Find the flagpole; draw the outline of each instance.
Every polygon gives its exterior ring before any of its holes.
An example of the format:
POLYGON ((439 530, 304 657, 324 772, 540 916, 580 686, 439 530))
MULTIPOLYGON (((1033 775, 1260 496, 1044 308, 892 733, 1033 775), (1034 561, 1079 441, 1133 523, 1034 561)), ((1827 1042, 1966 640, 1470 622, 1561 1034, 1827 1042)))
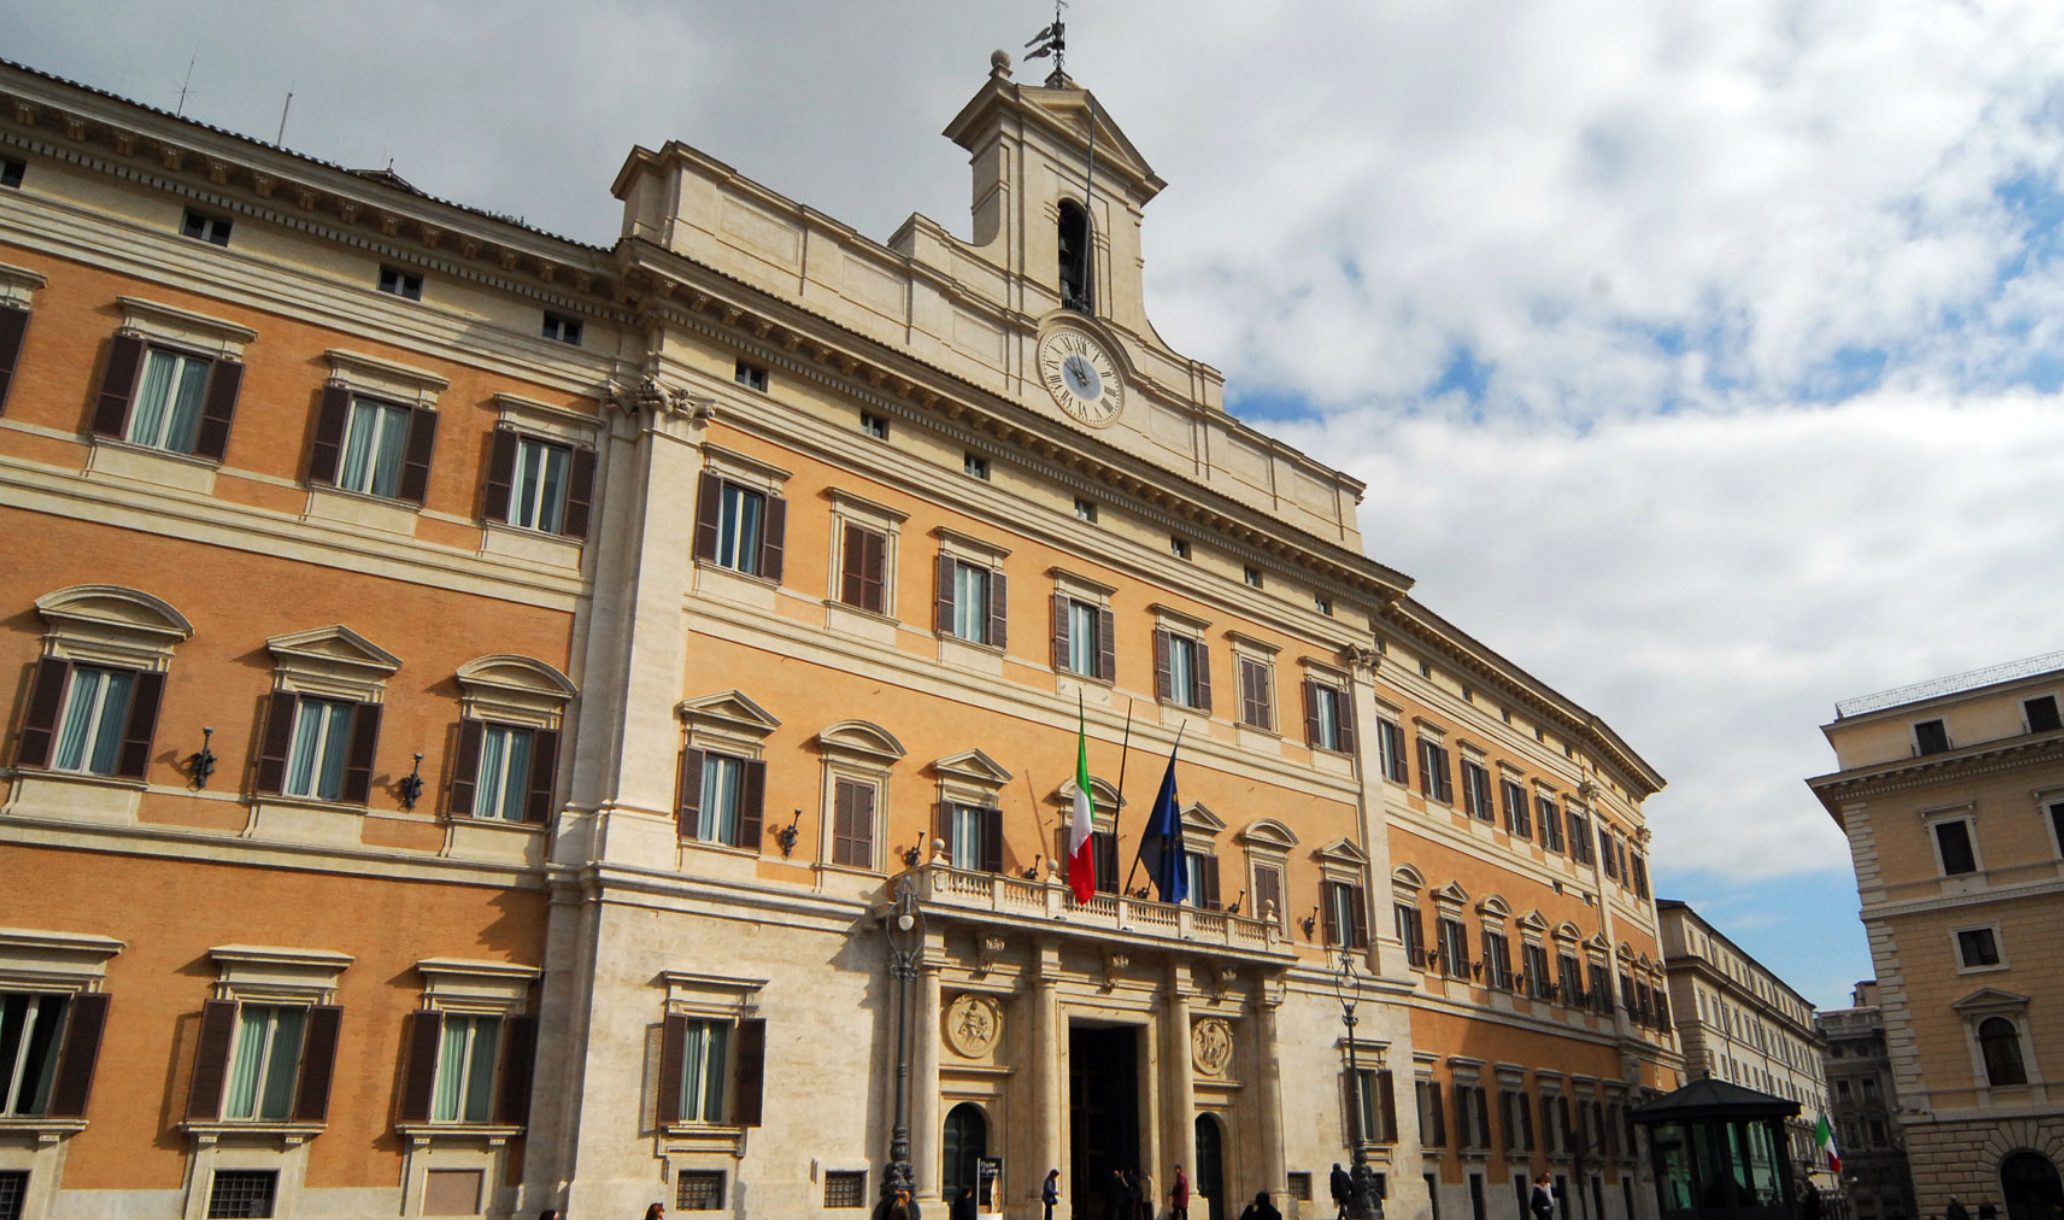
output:
MULTIPOLYGON (((1131 881, 1136 874, 1141 852, 1143 851, 1145 837, 1143 836, 1141 844, 1136 847, 1135 855, 1131 866, 1125 886, 1120 893, 1129 893, 1131 881)), ((1186 721, 1179 725, 1178 736, 1174 745, 1171 749, 1171 762, 1179 747, 1183 734, 1188 726, 1186 721)))
POLYGON ((1120 822, 1124 800, 1123 794, 1127 760, 1129 756, 1129 735, 1133 709, 1133 702, 1128 696, 1128 705, 1121 747, 1121 763, 1116 802, 1113 813, 1112 826, 1112 834, 1114 845, 1120 841, 1120 822))

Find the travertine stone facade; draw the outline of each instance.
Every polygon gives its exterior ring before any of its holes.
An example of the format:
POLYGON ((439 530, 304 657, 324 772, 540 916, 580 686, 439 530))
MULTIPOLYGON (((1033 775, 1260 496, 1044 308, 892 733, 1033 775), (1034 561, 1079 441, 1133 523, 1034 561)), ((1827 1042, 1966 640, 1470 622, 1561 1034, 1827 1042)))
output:
POLYGON ((1939 1216, 1953 1196, 1973 1210, 1987 1202, 2017 1217, 2048 1215, 2064 1202, 2055 1143, 2064 1114, 2046 1082, 2064 1071, 2064 1027, 2056 962, 2064 951, 2064 854, 2057 838, 2064 825, 2064 725, 2057 714, 2064 687, 2064 654, 2054 654, 1843 702, 1825 732, 1840 768, 1809 783, 1850 839, 1898 1101, 1898 1123, 1911 1168, 1917 1215, 1939 1216))
POLYGON ((0 196, 0 493, 11 582, 1 641, 17 669, 0 834, 20 879, 0 945, 0 993, 56 1030, 22 1110, 0 1120, 0 1173, 22 1173, 23 1218, 632 1214, 657 1198, 674 1210, 794 1217, 866 1208, 887 1180, 898 1061, 906 1063, 915 1196, 930 1210, 967 1184, 1013 1220, 1036 1214, 1043 1170, 1058 1166, 1070 1211, 1098 1217, 1111 1169, 1187 1167, 1210 1220, 1266 1189, 1296 1218, 1326 1210, 1326 1173, 1358 1136, 1398 1216, 1519 1216, 1528 1174, 1555 1173, 1570 1220, 1644 1220, 1655 1207, 1626 1109, 1681 1082, 1648 875, 1643 803, 1663 782, 1608 726, 1413 599, 1410 579, 1363 554, 1356 481, 1228 416, 1217 372, 1162 345, 1144 312, 1139 231, 1160 181, 1119 127, 1072 80, 1020 85, 1001 59, 947 132, 972 158, 972 238, 916 216, 881 245, 679 144, 632 153, 616 183, 623 237, 597 250, 13 67, 0 67, 0 152, 21 170, 0 196), (1162 903, 1129 871, 1163 766, 1176 746, 1189 899, 1162 903), (1077 903, 1059 870, 1081 726, 1098 835, 1095 898, 1077 903), (922 948, 900 1017, 883 916, 906 893, 922 948), (1335 984, 1347 960, 1361 980, 1351 1049, 1335 984))

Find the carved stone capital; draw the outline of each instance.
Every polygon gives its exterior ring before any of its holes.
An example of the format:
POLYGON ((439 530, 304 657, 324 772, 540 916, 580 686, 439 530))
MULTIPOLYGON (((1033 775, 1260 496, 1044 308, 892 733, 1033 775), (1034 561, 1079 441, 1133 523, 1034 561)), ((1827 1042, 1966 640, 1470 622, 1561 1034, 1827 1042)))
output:
POLYGON ((1379 663, 1380 655, 1374 648, 1360 645, 1347 645, 1341 649, 1341 658, 1344 664, 1358 671, 1373 672, 1379 663))
POLYGON ((655 377, 645 376, 628 385, 613 380, 604 386, 603 400, 622 414, 642 422, 655 423, 674 414, 698 421, 714 420, 716 414, 715 399, 694 395, 684 387, 665 385, 655 377))

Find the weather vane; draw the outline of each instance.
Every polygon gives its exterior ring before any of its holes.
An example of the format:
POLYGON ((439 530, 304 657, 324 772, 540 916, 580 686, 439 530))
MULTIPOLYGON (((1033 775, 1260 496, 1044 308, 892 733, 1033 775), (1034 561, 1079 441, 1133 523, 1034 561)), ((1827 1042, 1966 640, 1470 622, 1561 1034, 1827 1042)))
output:
POLYGON ((1044 28, 1025 44, 1027 48, 1031 48, 1026 56, 1027 60, 1052 56, 1054 63, 1054 68, 1046 83, 1050 87, 1058 87, 1065 79, 1064 67, 1065 47, 1065 27, 1062 17, 1062 11, 1066 6, 1066 0, 1056 0, 1055 17, 1051 25, 1044 28))

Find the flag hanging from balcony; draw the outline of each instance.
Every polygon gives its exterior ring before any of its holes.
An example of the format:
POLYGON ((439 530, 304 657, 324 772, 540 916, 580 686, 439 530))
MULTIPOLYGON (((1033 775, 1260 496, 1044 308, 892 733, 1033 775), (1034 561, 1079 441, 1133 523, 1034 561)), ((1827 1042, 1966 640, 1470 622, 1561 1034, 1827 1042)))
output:
POLYGON ((1814 1134, 1816 1147, 1825 1150, 1828 1159, 1830 1172, 1839 1175, 1841 1171, 1841 1159, 1833 1137, 1833 1130, 1831 1124, 1824 1112, 1820 1114, 1814 1134))
POLYGON ((1087 762, 1086 725, 1080 695, 1078 695, 1078 750, 1072 816, 1069 833, 1067 874, 1070 887, 1077 903, 1088 903, 1095 894, 1095 873, 1093 839, 1093 801, 1090 774, 1087 762))
POLYGON ((1139 858, 1146 867, 1162 902, 1181 903, 1189 892, 1186 857, 1175 771, 1176 754, 1173 749, 1141 843, 1139 858))

